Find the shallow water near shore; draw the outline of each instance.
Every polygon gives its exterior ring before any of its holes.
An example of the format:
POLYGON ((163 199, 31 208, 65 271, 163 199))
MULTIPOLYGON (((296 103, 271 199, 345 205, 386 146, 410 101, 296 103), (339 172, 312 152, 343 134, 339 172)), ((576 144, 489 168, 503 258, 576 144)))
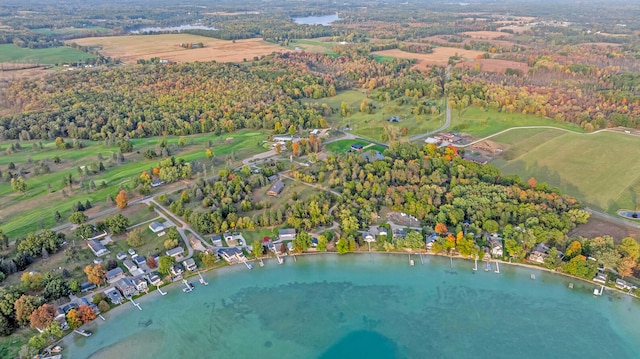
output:
POLYGON ((165 286, 166 297, 156 292, 138 300, 144 310, 140 311, 129 303, 105 315, 107 322, 99 319, 87 327, 95 333, 92 337, 69 336, 65 341, 65 358, 245 358, 250 357, 275 358, 545 358, 639 358, 640 352, 640 304, 631 297, 608 291, 601 297, 592 296, 594 285, 534 269, 502 265, 499 274, 483 271, 484 265, 474 274, 472 261, 454 260, 452 269, 448 258, 424 256, 424 264, 414 255, 415 267, 408 266, 408 256, 378 254, 342 255, 300 256, 296 263, 289 257, 283 265, 267 260, 265 267, 234 266, 206 274, 209 285, 205 287, 192 278, 196 290, 185 295, 180 285, 165 286), (568 289, 568 283, 574 283, 574 289, 568 289))

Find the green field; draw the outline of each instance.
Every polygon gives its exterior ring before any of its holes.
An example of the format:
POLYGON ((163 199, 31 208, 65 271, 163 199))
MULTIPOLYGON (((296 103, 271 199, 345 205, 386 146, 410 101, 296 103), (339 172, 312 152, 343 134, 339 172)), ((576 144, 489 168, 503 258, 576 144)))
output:
POLYGON ((585 204, 595 209, 614 214, 619 208, 636 209, 637 195, 640 190, 640 138, 619 133, 606 132, 593 134, 577 134, 551 129, 516 129, 492 138, 492 140, 505 145, 506 149, 501 157, 492 162, 506 174, 519 174, 525 181, 532 176, 539 181, 544 181, 579 199, 585 204))
POLYGON ((350 139, 346 140, 341 140, 330 143, 325 146, 325 150, 336 153, 344 153, 351 148, 351 145, 355 144, 359 144, 365 146, 369 144, 369 142, 361 140, 350 139))
POLYGON ((509 128, 523 126, 550 126, 572 130, 578 132, 585 132, 582 128, 574 124, 554 121, 554 120, 533 115, 517 113, 507 113, 501 112, 491 109, 485 109, 474 106, 470 106, 460 111, 456 110, 451 110, 451 117, 452 121, 450 130, 456 132, 462 132, 470 134, 480 138, 488 136, 509 128))
POLYGON ((66 46, 41 49, 30 49, 17 47, 13 44, 2 44, 0 47, 0 62, 27 63, 52 64, 67 63, 82 61, 95 57, 92 55, 66 46))
POLYGON ((62 28, 58 29, 44 28, 34 29, 33 32, 39 33, 47 35, 67 35, 80 34, 87 33, 85 34, 96 33, 104 33, 112 31, 108 28, 93 26, 89 27, 79 28, 62 28))
POLYGON ((306 52, 321 53, 337 58, 339 55, 333 51, 333 46, 338 45, 334 42, 325 42, 316 40, 300 39, 295 40, 290 40, 288 48, 293 50, 297 48, 306 51, 306 52))
MULTIPOLYGON (((349 126, 352 133, 367 138, 383 142, 383 136, 385 133, 385 127, 388 126, 396 129, 399 136, 403 127, 407 129, 407 136, 415 135, 433 130, 441 126, 444 115, 436 116, 427 115, 415 116, 412 112, 413 108, 409 105, 397 105, 395 101, 385 102, 380 102, 368 97, 363 91, 357 90, 341 91, 337 96, 316 100, 306 99, 305 102, 316 102, 325 103, 334 109, 334 113, 327 118, 333 127, 338 128, 349 126), (373 113, 370 114, 359 112, 360 105, 365 98, 373 109, 373 113), (340 113, 341 105, 343 101, 348 104, 351 110, 351 115, 343 118, 340 113), (393 116, 399 116, 402 122, 396 123, 391 123, 387 121, 393 116)), ((375 91, 373 97, 375 97, 375 91)))
MULTIPOLYGON (((28 189, 24 196, 12 190, 10 182, 0 181, 0 227, 11 238, 22 236, 43 226, 51 227, 56 225, 53 216, 55 211, 59 211, 64 219, 69 217, 71 205, 79 201, 83 203, 89 199, 94 206, 106 206, 107 195, 115 196, 120 185, 125 184, 135 176, 157 165, 159 159, 147 160, 134 151, 142 153, 148 148, 154 148, 161 138, 150 139, 133 139, 134 152, 125 155, 125 162, 121 164, 111 162, 112 153, 118 152, 118 148, 95 142, 87 142, 88 146, 82 149, 57 150, 53 142, 43 142, 43 150, 32 150, 32 143, 38 141, 21 142, 22 149, 13 154, 0 156, 0 170, 6 173, 9 163, 13 162, 17 167, 26 166, 29 157, 34 161, 59 156, 62 161, 59 165, 51 165, 52 173, 35 176, 27 174, 26 181, 28 189), (103 163, 106 168, 104 172, 84 177, 78 175, 77 168, 98 161, 98 152, 104 157, 103 163), (87 189, 81 190, 79 184, 75 184, 72 191, 63 187, 63 178, 70 173, 76 181, 83 181, 87 189), (88 186, 92 179, 98 187, 97 191, 89 191, 88 186), (107 187, 103 189, 99 188, 101 181, 106 181, 107 187), (48 193, 47 184, 51 185, 53 192, 48 193), (63 188, 68 197, 62 195, 63 188)), ((240 131, 222 136, 215 136, 211 134, 191 136, 187 137, 189 144, 174 156, 188 161, 199 160, 203 163, 212 163, 205 157, 205 146, 210 139, 213 143, 212 149, 217 159, 216 168, 221 170, 232 156, 236 160, 266 151, 260 144, 268 135, 259 132, 240 131)), ((179 137, 166 137, 168 144, 176 144, 179 137)), ((0 153, 5 153, 8 144, 4 143, 0 145, 0 153)))

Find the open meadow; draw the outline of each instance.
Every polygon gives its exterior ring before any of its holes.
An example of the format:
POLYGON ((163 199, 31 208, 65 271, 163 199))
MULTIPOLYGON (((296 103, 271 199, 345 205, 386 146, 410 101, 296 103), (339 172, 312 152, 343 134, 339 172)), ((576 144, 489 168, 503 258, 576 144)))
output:
MULTIPOLYGON (((357 90, 340 91, 336 96, 315 100, 307 98, 303 101, 313 103, 325 103, 334 109, 334 113, 326 118, 333 128, 350 127, 353 134, 379 141, 383 141, 383 136, 385 132, 385 127, 395 128, 399 134, 406 127, 408 136, 419 134, 438 128, 443 120, 443 115, 421 115, 417 116, 413 114, 413 106, 407 104, 398 106, 395 101, 381 102, 367 96, 363 91, 357 90), (359 112, 359 106, 365 98, 372 107, 373 113, 359 112), (342 102, 346 103, 350 109, 350 116, 342 117, 340 111, 342 102), (389 122, 390 117, 398 116, 401 122, 389 122)), ((431 100, 439 105, 443 102, 439 100, 431 100)), ((378 97, 374 95, 370 97, 378 97)))
POLYGON ((500 158, 494 160, 493 164, 500 168, 505 174, 518 174, 525 180, 531 177, 544 181, 579 199, 587 206, 613 214, 620 208, 635 209, 637 204, 637 195, 640 190, 640 137, 617 132, 603 132, 591 134, 579 134, 551 129, 515 129, 491 138, 496 142, 505 146, 505 150, 500 158))
MULTIPOLYGON (((108 195, 115 196, 120 186, 125 185, 135 176, 156 166, 161 158, 145 159, 142 155, 146 149, 155 149, 162 138, 132 139, 134 152, 125 154, 125 162, 119 163, 111 158, 120 150, 115 146, 106 146, 102 143, 86 141, 87 147, 80 149, 57 150, 53 141, 43 142, 43 149, 34 149, 33 144, 39 141, 21 142, 21 149, 11 154, 6 153, 9 143, 0 144, 0 170, 6 174, 11 163, 17 168, 13 172, 22 168, 30 172, 25 178, 27 190, 24 195, 13 190, 9 182, 0 181, 0 228, 11 238, 19 237, 43 227, 53 227, 56 223, 54 217, 55 212, 59 211, 65 222, 71 212, 71 206, 80 200, 83 204, 88 200, 98 209, 107 207, 106 200, 108 195), (80 175, 77 168, 101 162, 104 164, 105 170, 96 174, 80 175), (49 160, 51 172, 34 176, 35 162, 41 160, 49 160), (64 178, 71 175, 76 183, 70 188, 64 185, 64 178), (53 160, 56 156, 60 158, 60 164, 55 164, 53 160), (90 186, 92 180, 97 187, 92 190, 90 186), (104 180, 106 186, 100 187, 104 180)), ((212 175, 210 168, 211 161, 206 158, 205 150, 210 139, 216 160, 214 168, 222 169, 227 161, 234 161, 266 150, 259 144, 267 137, 265 133, 246 131, 239 131, 221 136, 210 134, 187 136, 188 145, 182 149, 177 145, 178 137, 166 137, 167 142, 174 150, 173 156, 190 161, 197 160, 209 167, 208 175, 212 175)))
POLYGON ((42 64, 54 64, 67 63, 81 61, 94 57, 93 55, 65 46, 40 49, 34 49, 22 48, 12 44, 0 44, 0 63, 42 64))
POLYGON ((470 50, 448 47, 434 47, 432 53, 426 54, 412 53, 396 49, 377 51, 370 53, 373 55, 395 57, 393 58, 411 59, 416 60, 415 68, 421 69, 425 69, 433 65, 444 66, 448 65, 449 58, 456 55, 460 57, 464 60, 474 59, 483 54, 483 52, 474 50, 470 50))
POLYGON ((251 61, 255 56, 267 55, 276 52, 288 51, 284 48, 260 39, 250 39, 230 41, 188 34, 161 34, 157 35, 131 35, 107 37, 92 37, 69 40, 82 46, 99 47, 101 55, 121 59, 124 63, 134 64, 139 59, 147 60, 154 57, 175 62, 209 61, 213 60, 221 62, 241 62, 245 60, 251 61), (205 46, 201 48, 186 49, 180 46, 181 43, 201 43, 205 46))

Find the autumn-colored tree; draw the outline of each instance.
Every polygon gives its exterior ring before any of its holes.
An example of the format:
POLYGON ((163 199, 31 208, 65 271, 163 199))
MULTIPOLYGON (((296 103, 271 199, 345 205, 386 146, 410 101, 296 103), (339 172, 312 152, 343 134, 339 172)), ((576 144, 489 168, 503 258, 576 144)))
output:
POLYGON ((626 277, 631 275, 637 263, 633 258, 629 257, 624 257, 618 261, 616 268, 618 272, 622 277, 626 277))
POLYGON ((87 265, 84 269, 84 273, 87 275, 88 281, 99 286, 104 282, 105 276, 107 272, 101 263, 93 265, 87 265))
POLYGON ((297 156, 299 154, 300 144, 299 142, 293 142, 292 145, 292 151, 294 156, 297 156))
POLYGON ((205 152, 206 157, 210 160, 212 160, 214 156, 214 154, 212 150, 208 148, 207 148, 205 152))
POLYGON ((41 298, 39 297, 27 295, 23 295, 15 301, 14 305, 16 316, 16 320, 20 326, 24 326, 30 323, 30 315, 40 306, 41 302, 41 298))
POLYGON ((121 209, 125 208, 128 204, 128 196, 125 190, 120 190, 117 195, 115 199, 117 207, 120 209, 121 209))
POLYGON ((582 252, 582 245, 578 240, 571 242, 569 246, 567 248, 565 253, 567 257, 571 258, 581 254, 582 252))
POLYGON ((448 230, 445 224, 438 222, 435 227, 435 232, 440 235, 446 234, 448 230))
POLYGON ((158 176, 159 174, 159 169, 158 167, 154 167, 152 171, 152 173, 154 176, 158 176))
POLYGON ((66 318, 67 322, 70 327, 70 328, 75 329, 81 326, 83 323, 79 316, 78 312, 76 309, 72 309, 67 313, 66 318))
POLYGON ((528 186, 531 188, 535 188, 537 184, 537 182, 534 177, 531 177, 527 182, 528 186))
POLYGON ((104 300, 101 300, 98 304, 98 309, 103 313, 109 310, 110 308, 109 304, 104 300))
POLYGON ((282 149, 282 145, 280 143, 276 143, 275 147, 275 151, 277 155, 281 154, 282 149))
POLYGON ((149 257, 147 260, 147 265, 150 269, 154 269, 157 268, 157 262, 155 258, 156 257, 150 256, 149 257))
POLYGON ((96 315, 92 308, 86 305, 80 305, 77 311, 78 316, 80 320, 84 323, 86 323, 96 318, 96 315))
POLYGON ((145 171, 143 171, 140 177, 141 182, 144 184, 150 184, 151 182, 151 178, 149 174, 145 171))
POLYGON ((32 328, 37 329, 43 329, 47 327, 52 323, 54 319, 56 314, 56 310, 52 305, 48 304, 44 304, 31 313, 30 318, 30 324, 32 328))

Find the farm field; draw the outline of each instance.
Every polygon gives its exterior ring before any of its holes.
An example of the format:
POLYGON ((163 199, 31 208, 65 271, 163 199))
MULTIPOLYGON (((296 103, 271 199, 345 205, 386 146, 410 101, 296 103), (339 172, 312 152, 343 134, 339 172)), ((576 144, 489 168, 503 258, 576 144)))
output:
POLYGON ((579 199, 590 207, 613 214, 620 208, 632 209, 636 208, 638 190, 640 189, 640 138, 621 133, 605 132, 591 134, 577 134, 556 130, 531 130, 523 129, 512 131, 493 137, 493 141, 503 144, 508 148, 501 158, 494 160, 493 164, 500 168, 504 173, 520 175, 525 180, 531 177, 544 181, 579 199))
POLYGON ((386 56, 405 59, 412 59, 416 60, 415 68, 424 69, 433 65, 443 66, 447 65, 450 57, 457 55, 464 59, 474 59, 479 55, 484 53, 480 51, 470 50, 448 47, 435 47, 432 54, 420 54, 407 52, 397 49, 386 50, 373 52, 371 54, 373 55, 386 56))
MULTIPOLYGON (((315 102, 325 103, 334 109, 334 113, 326 118, 332 127, 339 128, 349 126, 352 133, 360 136, 378 141, 383 141, 383 137, 385 133, 385 127, 394 127, 400 135, 402 128, 407 128, 407 136, 423 133, 437 128, 441 125, 440 120, 444 117, 436 115, 427 115, 415 116, 412 112, 412 106, 408 105, 397 105, 394 101, 388 102, 380 102, 366 96, 362 91, 356 90, 350 90, 341 92, 335 96, 316 100, 306 99, 302 101, 314 103, 315 102), (359 112, 360 105, 365 98, 374 110, 371 114, 359 112), (351 115, 346 117, 341 117, 340 110, 342 102, 347 103, 351 110, 351 115), (402 122, 395 123, 391 123, 387 120, 393 116, 398 116, 402 122)), ((441 100, 431 100, 440 104, 441 100)))
POLYGON ((456 64, 456 67, 460 67, 472 69, 476 69, 476 65, 479 66, 479 70, 483 71, 492 72, 498 72, 503 73, 508 68, 522 71, 522 73, 527 73, 530 68, 526 63, 506 60, 498 59, 475 59, 467 61, 456 64))
POLYGON ((12 44, 0 44, 0 63, 4 62, 25 63, 50 64, 67 63, 81 61, 94 57, 94 56, 66 46, 41 49, 34 49, 22 48, 12 44))
POLYGON ((451 130, 457 132, 465 132, 478 138, 482 138, 513 127, 526 126, 549 126, 571 130, 577 132, 585 132, 582 128, 574 124, 562 122, 557 122, 551 119, 528 114, 499 112, 492 109, 486 109, 474 106, 470 106, 460 111, 456 110, 452 110, 451 118, 452 118, 451 130))
MULTIPOLYGON (((87 142, 87 147, 80 149, 57 150, 53 141, 43 142, 43 150, 34 150, 31 145, 38 141, 21 142, 22 149, 9 155, 0 156, 0 170, 5 174, 11 162, 18 168, 25 167, 33 171, 29 159, 33 162, 45 159, 51 160, 57 155, 61 160, 60 164, 51 164, 51 173, 36 176, 27 175, 25 179, 28 189, 24 195, 15 192, 7 181, 0 182, 0 228, 11 238, 20 237, 43 226, 50 227, 55 226, 54 213, 58 210, 65 221, 70 214, 72 204, 89 200, 95 207, 106 206, 107 195, 115 196, 120 185, 124 185, 135 176, 159 163, 159 158, 148 160, 135 151, 142 153, 147 149, 153 149, 161 138, 133 139, 134 152, 125 154, 125 163, 116 164, 112 159, 113 154, 119 151, 116 146, 105 146, 104 144, 87 142), (102 156, 106 171, 94 175, 82 176, 78 174, 77 168, 98 162, 98 153, 102 156), (63 178, 71 175, 77 183, 71 189, 63 187, 63 178), (90 181, 94 181, 97 187, 95 191, 88 190, 90 181), (106 183, 106 187, 101 189, 102 180, 106 183), (86 189, 81 189, 80 182, 84 183, 86 189), (48 185, 52 188, 49 192, 48 185)), ((210 134, 187 136, 188 145, 173 156, 188 161, 198 160, 202 163, 212 163, 206 158, 205 149, 208 141, 212 140, 212 149, 216 157, 215 168, 220 169, 228 163, 266 150, 258 144, 267 138, 265 133, 246 131, 239 131, 221 136, 210 134)), ((179 137, 166 137, 168 145, 176 145, 179 137)), ((9 145, 4 142, 0 147, 3 153, 9 145)))
POLYGON ((265 42, 261 39, 250 39, 231 41, 222 40, 187 34, 162 34, 158 35, 133 35, 106 37, 92 37, 69 40, 83 46, 100 46, 102 55, 120 59, 124 62, 129 64, 136 63, 138 59, 149 59, 155 57, 166 60, 177 62, 208 61, 215 60, 221 62, 241 62, 245 60, 252 60, 254 56, 259 56, 269 54, 273 52, 282 52, 287 50, 272 43, 265 42), (180 43, 203 43, 205 48, 187 49, 179 46, 180 43))

